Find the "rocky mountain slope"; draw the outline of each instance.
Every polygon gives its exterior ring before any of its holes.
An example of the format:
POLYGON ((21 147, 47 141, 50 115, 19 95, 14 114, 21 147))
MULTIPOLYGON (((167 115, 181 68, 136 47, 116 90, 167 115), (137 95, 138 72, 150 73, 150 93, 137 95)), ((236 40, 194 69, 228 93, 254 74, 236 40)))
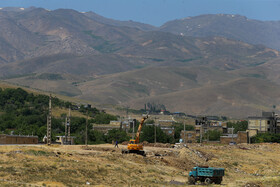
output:
POLYGON ((107 18, 97 14, 91 11, 89 12, 84 12, 84 16, 85 15, 90 18, 98 22, 100 22, 108 25, 119 26, 133 27, 144 31, 150 31, 158 29, 154 26, 148 24, 136 22, 131 20, 127 21, 121 21, 107 18))
POLYGON ((169 32, 180 35, 188 36, 201 37, 216 36, 220 36, 235 40, 238 40, 252 44, 262 44, 275 49, 280 50, 280 39, 279 35, 280 25, 280 21, 262 21, 250 19, 244 16, 237 15, 223 14, 214 14, 210 15, 204 15, 169 21, 160 27, 159 31, 169 32))
MULTIPOLYGON (((0 77, 11 83, 22 85, 41 90, 50 91, 93 101, 104 104, 128 105, 132 108, 138 108, 148 101, 158 102, 165 105, 170 111, 180 111, 193 114, 229 115, 235 117, 245 116, 258 111, 269 109, 272 104, 277 105, 278 88, 279 51, 260 45, 254 45, 231 39, 227 39, 225 35, 218 33, 219 36, 198 35, 204 38, 187 36, 168 29, 172 22, 163 25, 158 32, 152 27, 138 23, 126 22, 120 22, 102 17, 92 13, 82 13, 72 10, 62 9, 51 11, 40 8, 32 8, 24 10, 10 9, 0 10, 0 22, 1 26, 0 37, 0 77), (268 93, 263 92, 263 87, 267 87, 268 93)), ((216 16, 200 16, 207 21, 209 17, 214 23, 229 19, 245 21, 243 17, 216 16)), ((242 30, 242 28, 235 24, 236 29, 242 30)), ((206 25, 203 32, 208 33, 206 25)), ((179 25, 190 24, 175 22, 179 25)), ((198 19, 199 17, 186 20, 198 19)))

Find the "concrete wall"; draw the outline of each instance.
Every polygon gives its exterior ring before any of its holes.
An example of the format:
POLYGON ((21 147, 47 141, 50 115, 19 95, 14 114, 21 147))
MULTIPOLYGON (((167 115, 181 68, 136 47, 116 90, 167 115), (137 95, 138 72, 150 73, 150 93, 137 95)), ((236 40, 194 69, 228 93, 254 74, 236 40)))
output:
POLYGON ((244 131, 238 131, 237 143, 248 143, 248 132, 244 131))
MULTIPOLYGON (((195 143, 197 142, 196 137, 196 132, 194 131, 185 131, 185 136, 186 140, 185 138, 185 143, 195 143)), ((184 131, 182 130, 180 134, 180 137, 183 141, 184 143, 184 131)))
POLYGON ((232 141, 236 142, 237 144, 242 143, 248 143, 248 132, 244 131, 239 131, 237 135, 237 137, 233 137, 233 138, 230 136, 221 136, 220 139, 220 143, 224 144, 228 144, 232 141))
POLYGON ((121 121, 110 121, 110 125, 120 126, 121 125, 121 121))
POLYGON ((158 120, 158 122, 155 122, 161 125, 162 126, 171 126, 175 123, 174 122, 173 120, 158 120))
POLYGON ((213 131, 214 130, 221 131, 219 132, 223 133, 223 126, 210 126, 206 128, 209 128, 207 129, 213 131))
POLYGON ((248 136, 251 137, 256 136, 258 134, 258 130, 256 129, 249 129, 245 131, 248 132, 248 136))
POLYGON ((168 127, 170 128, 166 127, 161 127, 160 125, 161 130, 166 134, 172 136, 174 136, 175 132, 174 128, 168 127))
POLYGON ((38 137, 36 136, 25 136, 9 135, 0 135, 0 144, 38 144, 38 137))
MULTIPOLYGON (((96 130, 101 132, 106 133, 110 130, 113 129, 120 129, 120 126, 118 125, 101 124, 93 124, 93 130, 96 130)), ((135 127, 135 132, 137 132, 137 130, 135 127)), ((125 129, 127 128, 122 128, 125 129)))

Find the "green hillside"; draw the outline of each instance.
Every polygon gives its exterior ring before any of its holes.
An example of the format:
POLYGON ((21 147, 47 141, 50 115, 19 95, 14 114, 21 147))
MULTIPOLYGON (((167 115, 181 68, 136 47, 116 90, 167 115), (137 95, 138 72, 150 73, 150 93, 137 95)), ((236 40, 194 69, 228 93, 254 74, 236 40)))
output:
MULTIPOLYGON (((24 135, 35 135, 39 137, 39 142, 46 135, 47 129, 46 129, 49 101, 49 96, 45 95, 29 93, 21 88, 6 88, 4 89, 0 89, 0 132, 5 134, 24 135)), ((71 134, 76 137, 75 142, 78 143, 84 143, 85 128, 86 122, 86 113, 88 112, 90 119, 88 128, 89 142, 93 143, 95 142, 106 141, 106 137, 103 137, 104 135, 92 130, 90 127, 90 123, 108 123, 112 120, 117 120, 115 116, 101 112, 95 108, 89 108, 87 109, 81 105, 79 112, 85 116, 83 117, 79 117, 71 116, 71 134)), ((64 135, 65 131, 65 125, 64 125, 66 113, 62 113, 60 117, 55 114, 57 108, 74 108, 74 105, 70 102, 66 102, 53 96, 52 101, 52 108, 53 112, 52 119, 52 139, 55 140, 55 136, 60 135, 64 135)))

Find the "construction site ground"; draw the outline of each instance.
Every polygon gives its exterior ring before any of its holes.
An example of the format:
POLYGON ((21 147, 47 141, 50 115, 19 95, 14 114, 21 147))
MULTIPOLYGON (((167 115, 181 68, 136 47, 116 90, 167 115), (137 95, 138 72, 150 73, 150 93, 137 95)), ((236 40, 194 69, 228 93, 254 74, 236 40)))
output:
MULTIPOLYGON (((212 184, 212 186, 245 186, 250 187, 265 186, 280 186, 280 144, 246 144, 230 146, 231 145, 211 145, 189 144, 176 148, 167 148, 162 144, 155 144, 145 145, 144 150, 148 153, 146 157, 134 154, 122 154, 121 150, 126 148, 126 145, 121 145, 117 148, 110 144, 82 146, 84 145, 53 145, 49 146, 45 145, 0 145, 0 186, 109 186, 188 186, 188 173, 192 167, 199 165, 225 168, 225 175, 221 185, 212 184)), ((205 185, 197 183, 196 185, 205 185)))

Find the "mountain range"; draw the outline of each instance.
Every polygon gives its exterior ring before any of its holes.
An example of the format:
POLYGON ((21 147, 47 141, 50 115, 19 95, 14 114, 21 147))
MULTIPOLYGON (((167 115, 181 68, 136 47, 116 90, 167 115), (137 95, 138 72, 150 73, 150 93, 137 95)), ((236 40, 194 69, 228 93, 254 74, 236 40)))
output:
POLYGON ((216 15, 205 15, 170 21, 159 27, 132 21, 120 21, 106 18, 91 12, 83 13, 67 9, 60 9, 52 11, 40 8, 31 7, 27 9, 11 8, 4 8, 0 10, 0 77, 7 82, 46 91, 49 91, 92 101, 101 104, 125 106, 135 109, 143 108, 144 103, 151 102, 164 104, 168 110, 197 115, 224 115, 232 117, 244 117, 258 114, 263 110, 271 110, 273 105, 278 106, 279 82, 279 65, 280 22, 250 20, 243 16, 222 14, 216 15))

